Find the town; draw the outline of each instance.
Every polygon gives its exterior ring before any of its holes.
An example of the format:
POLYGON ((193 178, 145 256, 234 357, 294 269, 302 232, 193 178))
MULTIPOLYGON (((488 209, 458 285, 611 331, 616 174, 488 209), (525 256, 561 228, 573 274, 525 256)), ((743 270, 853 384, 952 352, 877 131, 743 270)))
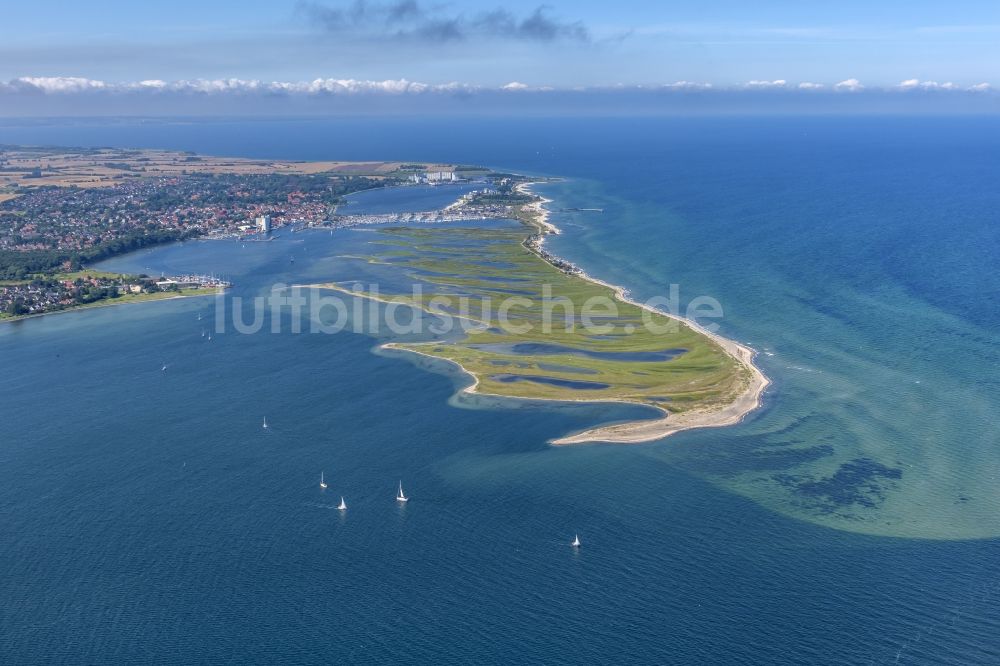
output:
POLYGON ((223 175, 205 176, 196 175, 124 181, 109 188, 78 188, 46 187, 29 190, 0 203, 0 278, 15 279, 58 268, 74 269, 86 263, 148 245, 200 236, 215 237, 237 236, 255 231, 254 219, 266 217, 275 228, 298 222, 308 224, 325 221, 344 194, 382 186, 388 182, 355 175, 335 179, 317 176, 293 175, 223 175))
POLYGON ((0 145, 0 279, 17 280, 58 271, 70 271, 109 257, 143 247, 194 237, 233 238, 292 225, 313 226, 329 222, 345 195, 365 190, 401 184, 457 182, 489 172, 478 167, 431 164, 324 162, 290 162, 210 157, 175 151, 22 147, 0 145))
POLYGON ((210 276, 128 276, 89 270, 98 261, 145 247, 192 238, 272 241, 283 228, 292 233, 308 228, 337 229, 369 224, 415 224, 523 217, 524 206, 536 198, 517 189, 526 179, 471 166, 395 163, 281 162, 205 157, 190 153, 96 149, 29 148, 0 145, 0 318, 22 317, 107 302, 122 302, 207 293, 230 285, 210 276), (388 186, 427 185, 445 187, 480 181, 484 187, 468 192, 441 210, 401 214, 343 214, 337 209, 349 194, 388 186))
POLYGON ((101 303, 106 304, 150 300, 182 296, 214 294, 230 286, 230 282, 211 276, 195 275, 150 277, 146 275, 125 275, 88 271, 81 271, 76 273, 34 278, 30 280, 0 282, 0 320, 19 318, 101 303))

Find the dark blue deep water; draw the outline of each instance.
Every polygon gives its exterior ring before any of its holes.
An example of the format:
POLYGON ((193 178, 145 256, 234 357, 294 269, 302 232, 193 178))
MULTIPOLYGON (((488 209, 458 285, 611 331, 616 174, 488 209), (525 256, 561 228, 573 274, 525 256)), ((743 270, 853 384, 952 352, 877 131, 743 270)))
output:
MULTIPOLYGON (((546 441, 597 423, 644 416, 642 409, 610 406, 517 405, 450 400, 462 378, 373 350, 380 340, 360 333, 294 334, 284 320, 279 333, 238 334, 230 327, 207 340, 200 331, 218 323, 212 297, 108 308, 0 324, 0 663, 294 663, 1000 664, 1000 272, 1000 119, 824 119, 139 122, 2 123, 0 142, 161 147, 217 154, 299 159, 426 160, 472 163, 566 178, 541 188, 556 208, 601 208, 604 212, 556 212, 551 219, 564 230, 548 247, 643 300, 679 287, 681 308, 698 296, 714 297, 724 308, 719 331, 760 349, 759 363, 774 382, 762 409, 740 426, 684 433, 647 445, 552 447, 546 441), (392 498, 401 478, 412 501, 401 507, 392 498), (567 545, 576 532, 585 543, 577 553, 567 545), (345 515, 333 509, 342 494, 350 506, 345 515)), ((372 237, 362 232, 304 232, 269 243, 191 242, 113 259, 108 268, 148 272, 216 271, 238 283, 225 303, 269 294, 273 285, 351 279, 360 268, 346 258, 372 237)))

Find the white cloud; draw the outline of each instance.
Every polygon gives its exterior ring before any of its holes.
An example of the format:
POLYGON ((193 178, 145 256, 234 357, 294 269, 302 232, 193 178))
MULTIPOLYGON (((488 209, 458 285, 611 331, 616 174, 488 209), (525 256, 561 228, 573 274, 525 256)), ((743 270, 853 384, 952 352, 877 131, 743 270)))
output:
MULTIPOLYGON (((0 90, 32 90, 48 94, 61 94, 91 92, 125 93, 138 91, 207 94, 251 94, 255 93, 316 95, 325 94, 416 94, 428 92, 454 92, 476 88, 456 82, 435 85, 409 81, 405 79, 376 81, 322 78, 302 82, 262 81, 254 79, 202 79, 167 81, 154 79, 131 82, 114 83, 78 77, 21 77, 4 84, 0 82, 0 90)), ((524 84, 512 84, 516 87, 524 84)))
POLYGON ((331 79, 317 79, 305 84, 277 84, 270 84, 268 88, 274 91, 313 94, 354 94, 377 93, 398 95, 403 94, 417 94, 435 90, 454 90, 450 83, 443 86, 433 86, 422 83, 409 81, 405 79, 377 81, 371 81, 348 79, 331 79))
POLYGON ((917 79, 908 79, 900 83, 897 88, 903 90, 956 90, 960 88, 957 85, 951 82, 939 83, 935 81, 921 81, 917 79))
POLYGON ((257 96, 312 96, 439 95, 523 91, 535 93, 547 92, 658 91, 714 91, 735 93, 758 90, 819 91, 852 92, 866 90, 872 92, 893 92, 918 90, 960 92, 988 92, 996 90, 987 82, 963 88, 951 82, 923 81, 916 79, 905 80, 894 86, 867 88, 854 78, 844 80, 832 85, 814 82, 789 83, 785 80, 752 80, 736 86, 716 87, 709 83, 682 80, 654 85, 637 85, 619 84, 612 86, 557 88, 545 86, 530 86, 518 81, 512 81, 498 87, 491 87, 455 82, 433 84, 402 79, 370 80, 319 78, 307 81, 266 81, 255 79, 198 79, 169 81, 150 79, 128 82, 110 82, 80 77, 20 77, 6 82, 0 81, 0 95, 24 93, 48 96, 75 95, 132 95, 257 96))
POLYGON ((54 93, 77 92, 92 90, 102 90, 108 88, 108 84, 102 81, 78 77, 21 77, 11 82, 11 86, 15 88, 29 87, 45 93, 54 93))
POLYGON ((259 81, 253 80, 229 79, 216 79, 212 80, 199 79, 188 81, 179 81, 170 85, 169 89, 173 91, 190 92, 209 94, 226 93, 255 92, 259 91, 261 86, 259 81))
POLYGON ((844 91, 849 91, 851 92, 863 90, 865 88, 857 78, 850 78, 837 83, 834 87, 835 90, 844 91))
POLYGON ((713 85, 709 83, 704 83, 685 81, 678 81, 673 83, 663 84, 661 87, 665 89, 678 90, 708 90, 713 88, 713 85))

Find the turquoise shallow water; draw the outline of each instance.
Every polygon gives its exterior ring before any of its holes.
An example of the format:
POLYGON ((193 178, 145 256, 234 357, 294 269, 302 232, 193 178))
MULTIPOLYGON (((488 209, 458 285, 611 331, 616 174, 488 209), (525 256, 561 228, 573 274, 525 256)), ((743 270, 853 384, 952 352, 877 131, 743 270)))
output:
POLYGON ((760 364, 776 383, 768 398, 770 407, 745 428, 695 433, 655 452, 706 478, 791 515, 844 529, 887 535, 944 538, 993 537, 1000 534, 1000 431, 993 416, 1000 404, 1000 387, 992 370, 1000 361, 997 300, 1000 283, 991 268, 1000 254, 995 191, 990 184, 999 156, 983 146, 983 134, 955 132, 948 142, 908 145, 906 126, 882 137, 866 135, 848 141, 847 128, 835 127, 824 134, 773 130, 744 154, 732 133, 708 140, 684 140, 661 155, 662 180, 624 179, 613 190, 597 177, 573 183, 561 190, 561 202, 605 207, 605 215, 562 216, 569 232, 550 244, 558 252, 582 264, 600 266, 600 277, 629 286, 642 298, 664 294, 669 283, 680 285, 683 303, 704 294, 718 298, 726 308, 719 329, 762 350, 760 364))
MULTIPOLYGON (((557 122, 381 124, 271 123, 249 147, 241 124, 3 126, 0 141, 165 146, 219 153, 302 158, 455 160, 569 177, 544 189, 562 207, 603 207, 604 213, 557 213, 564 232, 550 248, 645 299, 679 283, 683 299, 710 294, 725 307, 720 331, 762 349, 761 364, 775 382, 763 409, 740 427, 687 433, 648 445, 551 448, 546 440, 599 422, 641 417, 643 410, 609 406, 569 407, 449 402, 461 378, 372 351, 377 339, 357 334, 200 334, 216 313, 214 299, 190 299, 53 316, 0 326, 0 527, 0 656, 9 663, 135 661, 409 663, 996 663, 1000 658, 1000 531, 997 357, 998 233, 993 177, 1000 162, 994 121, 819 120, 605 121, 561 120, 557 122), (403 510, 391 498, 401 477, 412 500, 403 510), (351 507, 343 517, 332 508, 343 493, 351 507), (585 547, 574 553, 567 543, 578 531, 585 547), (321 468, 331 488, 317 488, 321 468)), ((231 297, 267 295, 272 285, 351 277, 365 271, 344 258, 372 234, 309 232, 262 244, 199 242, 151 250, 110 261, 120 270, 216 271, 238 282, 231 297)))

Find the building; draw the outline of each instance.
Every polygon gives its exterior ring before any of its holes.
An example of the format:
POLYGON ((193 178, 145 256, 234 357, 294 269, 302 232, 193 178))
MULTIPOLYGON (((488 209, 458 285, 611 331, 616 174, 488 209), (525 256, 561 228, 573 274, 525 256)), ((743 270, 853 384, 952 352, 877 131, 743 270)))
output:
POLYGON ((271 219, 269 215, 263 215, 256 218, 257 227, 260 232, 265 233, 272 231, 271 219))

